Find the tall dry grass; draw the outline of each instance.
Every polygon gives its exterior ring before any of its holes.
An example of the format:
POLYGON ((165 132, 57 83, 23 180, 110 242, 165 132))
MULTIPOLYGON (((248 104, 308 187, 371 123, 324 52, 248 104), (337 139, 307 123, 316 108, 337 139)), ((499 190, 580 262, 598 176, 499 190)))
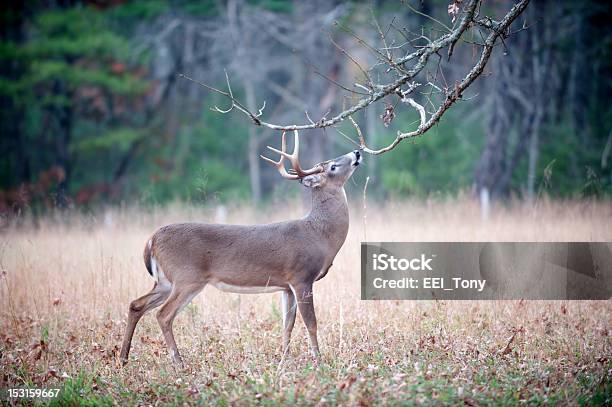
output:
MULTIPOLYGON (((478 205, 468 200, 440 202, 393 202, 383 205, 368 205, 366 216, 360 204, 352 208, 349 235, 328 276, 315 285, 315 301, 325 365, 315 372, 309 364, 305 329, 298 318, 291 353, 281 365, 279 295, 243 295, 221 293, 208 286, 174 322, 178 345, 189 368, 184 372, 174 372, 155 319, 147 315, 137 328, 130 365, 119 369, 115 357, 122 338, 128 302, 148 291, 153 284, 143 265, 142 251, 147 238, 158 226, 180 220, 215 221, 215 208, 113 209, 95 216, 79 215, 39 220, 37 228, 22 225, 5 228, 0 237, 0 299, 1 387, 30 385, 65 386, 79 378, 90 397, 111 397, 130 403, 216 401, 234 402, 267 399, 281 403, 332 403, 351 404, 395 401, 467 403, 545 401, 575 402, 609 391, 612 308, 611 302, 459 302, 359 301, 359 243, 366 238, 370 241, 612 241, 612 207, 609 202, 541 202, 536 210, 522 203, 495 207, 488 221, 481 221, 478 205)), ((258 210, 246 207, 227 208, 227 223, 260 223, 301 216, 303 212, 297 201, 283 207, 258 210)))

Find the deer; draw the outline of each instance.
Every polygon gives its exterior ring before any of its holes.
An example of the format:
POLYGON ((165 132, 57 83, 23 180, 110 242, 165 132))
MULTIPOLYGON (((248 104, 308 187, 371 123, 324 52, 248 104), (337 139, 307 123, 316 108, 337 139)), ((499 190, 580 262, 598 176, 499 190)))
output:
POLYGON ((252 226, 197 223, 174 223, 159 228, 146 243, 143 256, 146 268, 155 281, 151 291, 130 303, 126 330, 120 354, 122 365, 127 364, 132 338, 137 324, 144 314, 156 307, 161 306, 156 316, 173 362, 179 368, 185 367, 175 341, 172 328, 175 317, 208 284, 228 293, 261 293, 282 292, 281 303, 283 326, 283 355, 287 354, 298 308, 309 335, 311 353, 316 366, 321 363, 317 334, 317 323, 313 299, 313 284, 327 274, 336 256, 346 239, 349 226, 349 210, 344 185, 362 161, 362 154, 358 149, 304 170, 299 163, 299 138, 297 129, 294 133, 294 151, 290 154, 286 152, 285 131, 281 137, 281 150, 266 146, 281 157, 276 161, 261 155, 262 159, 273 165, 284 179, 297 181, 310 190, 312 201, 311 211, 301 219, 252 226), (285 158, 290 162, 292 169, 285 169, 285 158))

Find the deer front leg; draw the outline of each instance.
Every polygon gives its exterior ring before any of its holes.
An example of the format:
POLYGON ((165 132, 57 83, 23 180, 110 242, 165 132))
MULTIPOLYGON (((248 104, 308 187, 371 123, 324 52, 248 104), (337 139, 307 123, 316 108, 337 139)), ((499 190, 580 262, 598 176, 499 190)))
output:
POLYGON ((311 351, 316 364, 320 364, 320 355, 317 337, 317 324, 314 306, 312 284, 306 284, 295 287, 294 292, 302 318, 305 324, 309 334, 311 351))
POLYGON ((289 288, 288 290, 283 291, 281 300, 283 321, 283 354, 287 353, 289 349, 290 340, 295 321, 297 308, 296 300, 295 296, 289 288))

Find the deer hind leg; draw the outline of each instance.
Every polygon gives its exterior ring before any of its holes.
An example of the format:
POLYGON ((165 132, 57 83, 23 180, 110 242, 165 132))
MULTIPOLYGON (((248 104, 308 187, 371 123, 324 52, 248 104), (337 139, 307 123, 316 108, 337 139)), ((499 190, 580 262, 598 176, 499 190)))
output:
POLYGON ((297 308, 296 299, 294 293, 290 290, 285 290, 282 294, 281 302, 282 306, 283 326, 283 354, 287 353, 289 349, 290 340, 295 321, 297 308))
POLYGON ((183 362, 177 348, 173 333, 172 327, 174 319, 181 310, 190 303, 193 298, 202 290, 205 284, 199 283, 195 284, 193 283, 188 285, 174 284, 171 292, 168 298, 157 313, 157 319, 163 334, 172 358, 175 364, 182 368, 183 362))
POLYGON ((294 294, 297 300, 298 307, 303 320, 306 326, 310 339, 310 344, 311 352, 317 364, 320 363, 320 355, 317 337, 317 324, 314 306, 312 284, 305 284, 294 288, 294 294))
POLYGON ((148 311, 164 303, 170 294, 170 288, 171 287, 155 283, 153 289, 145 295, 131 302, 129 308, 128 321, 120 355, 120 359, 123 365, 127 364, 129 353, 134 332, 137 324, 143 315, 148 311))

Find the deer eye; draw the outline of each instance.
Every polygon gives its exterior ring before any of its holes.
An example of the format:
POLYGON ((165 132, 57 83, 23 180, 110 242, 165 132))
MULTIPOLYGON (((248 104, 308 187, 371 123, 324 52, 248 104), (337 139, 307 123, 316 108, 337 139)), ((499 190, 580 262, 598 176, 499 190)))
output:
POLYGON ((335 171, 337 167, 336 165, 332 165, 331 167, 331 171, 335 171))

